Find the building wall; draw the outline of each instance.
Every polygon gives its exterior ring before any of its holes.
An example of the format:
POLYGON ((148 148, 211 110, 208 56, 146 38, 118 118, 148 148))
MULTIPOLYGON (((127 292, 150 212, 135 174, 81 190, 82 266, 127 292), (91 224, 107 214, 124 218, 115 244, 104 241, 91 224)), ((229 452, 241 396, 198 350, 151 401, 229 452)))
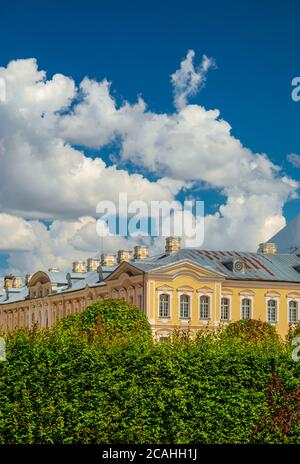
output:
POLYGON ((163 337, 168 335, 176 328, 188 329, 191 334, 206 327, 214 327, 241 319, 241 302, 244 297, 251 301, 251 318, 267 322, 267 301, 271 299, 277 301, 277 321, 273 324, 280 335, 285 336, 288 332, 290 326, 289 319, 289 301, 296 301, 298 308, 298 322, 300 318, 300 285, 287 283, 247 282, 243 281, 207 280, 195 275, 194 277, 188 276, 177 278, 173 280, 160 278, 156 280, 153 275, 148 281, 149 308, 147 312, 153 331, 154 336, 163 337), (171 303, 170 318, 159 317, 159 298, 161 294, 169 294, 171 303), (180 318, 179 314, 180 308, 180 298, 183 294, 190 297, 191 313, 189 319, 180 318), (210 301, 209 310, 209 319, 200 319, 200 295, 207 295, 210 301), (229 302, 230 317, 228 322, 221 321, 221 297, 228 298, 229 302))
POLYGON ((267 301, 271 298, 276 300, 278 305, 278 321, 274 324, 279 334, 285 336, 289 330, 288 312, 288 302, 293 299, 298 305, 298 321, 300 316, 300 285, 289 283, 231 281, 219 276, 198 269, 194 266, 174 266, 170 269, 147 275, 142 274, 130 276, 127 272, 122 272, 107 280, 105 285, 101 285, 91 288, 54 294, 48 294, 51 287, 48 282, 36 282, 31 289, 36 296, 28 300, 0 305, 0 326, 1 332, 10 332, 19 327, 52 327, 55 322, 68 315, 83 311, 91 302, 107 298, 120 298, 140 307, 148 317, 155 337, 164 337, 170 335, 175 328, 189 330, 192 335, 198 330, 210 327, 217 327, 220 323, 221 297, 227 297, 230 302, 230 318, 228 322, 239 320, 241 316, 241 298, 249 298, 252 303, 252 311, 251 318, 267 321, 267 301), (170 298, 170 317, 159 317, 159 298, 160 294, 168 294, 170 298), (190 318, 180 318, 180 295, 186 295, 190 297, 191 309, 190 318), (199 300, 202 295, 208 296, 210 303, 209 307, 210 311, 208 319, 199 319, 199 300))
POLYGON ((99 286, 92 288, 87 288, 77 291, 72 291, 55 294, 50 294, 51 284, 38 282, 30 288, 31 299, 15 302, 0 305, 0 331, 5 333, 14 331, 16 328, 25 327, 30 328, 35 325, 42 328, 52 327, 58 321, 64 317, 75 313, 82 312, 90 303, 106 298, 120 298, 139 306, 143 309, 143 293, 142 280, 141 276, 130 279, 127 276, 126 280, 122 279, 110 282, 104 286, 99 286))

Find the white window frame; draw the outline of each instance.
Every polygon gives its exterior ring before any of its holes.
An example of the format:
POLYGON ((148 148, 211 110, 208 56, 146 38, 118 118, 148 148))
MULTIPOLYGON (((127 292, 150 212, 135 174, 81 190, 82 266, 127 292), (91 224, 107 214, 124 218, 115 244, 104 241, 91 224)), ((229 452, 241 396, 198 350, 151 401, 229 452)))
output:
POLYGON ((232 299, 231 295, 222 295, 221 293, 220 306, 220 322, 226 322, 231 321, 231 313, 232 303, 232 299), (221 313, 222 303, 222 299, 225 298, 229 301, 228 315, 228 319, 223 319, 221 318, 222 312, 221 313))
POLYGON ((205 293, 199 293, 198 300, 198 312, 199 320, 202 321, 208 321, 212 319, 212 301, 211 294, 205 293), (208 317, 201 317, 201 297, 207 297, 208 299, 208 317))
POLYGON ((300 298, 296 297, 297 298, 289 297, 287 299, 287 318, 288 324, 294 324, 298 323, 298 322, 300 318, 299 316, 300 314, 299 306, 300 302, 300 298), (296 311, 296 321, 294 322, 290 321, 290 303, 292 302, 296 302, 297 306, 296 311))
POLYGON ((277 296, 268 296, 266 299, 266 322, 267 322, 274 325, 278 323, 279 322, 280 304, 280 298, 277 296), (272 300, 276 301, 276 321, 269 321, 268 312, 268 304, 270 300, 272 300))
POLYGON ((158 319, 163 320, 168 320, 172 319, 172 296, 173 298, 172 292, 168 291, 164 291, 162 290, 158 292, 158 309, 157 307, 158 313, 158 319), (169 296, 169 316, 160 316, 160 296, 165 294, 169 296))
POLYGON ((244 294, 240 295, 240 320, 249 320, 253 319, 254 309, 254 296, 252 295, 251 295, 244 294), (242 302, 245 298, 246 299, 250 300, 250 315, 249 319, 246 319, 242 317, 242 302))
POLYGON ((178 293, 178 318, 182 320, 188 320, 192 319, 192 292, 184 291, 178 293), (181 314, 181 297, 183 296, 187 296, 189 299, 189 316, 187 317, 182 317, 181 314))

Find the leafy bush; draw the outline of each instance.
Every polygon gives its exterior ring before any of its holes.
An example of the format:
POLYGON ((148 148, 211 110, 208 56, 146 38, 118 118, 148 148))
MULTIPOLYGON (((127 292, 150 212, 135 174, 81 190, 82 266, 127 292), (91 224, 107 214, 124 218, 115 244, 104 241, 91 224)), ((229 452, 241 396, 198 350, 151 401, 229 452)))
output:
POLYGON ((58 330, 72 332, 76 329, 79 333, 86 334, 93 334, 97 333, 103 339, 105 338, 110 340, 128 338, 129 337, 140 338, 148 340, 152 340, 150 325, 146 316, 138 307, 129 305, 124 300, 110 299, 106 299, 90 305, 85 311, 62 319, 57 326, 58 330))
POLYGON ((208 333, 193 340, 177 337, 166 343, 153 343, 148 322, 140 310, 120 301, 109 300, 91 305, 84 313, 67 317, 52 330, 21 330, 7 337, 7 361, 0 363, 0 443, 270 443, 300 443, 299 417, 300 365, 292 360, 290 346, 267 337, 263 343, 245 343, 243 338, 220 334, 208 333))
POLYGON ((287 338, 288 343, 291 343, 295 337, 300 337, 300 322, 299 322, 296 324, 291 326, 288 333, 287 338))
POLYGON ((257 342, 266 341, 275 342, 279 342, 280 339, 276 331, 275 327, 268 323, 253 319, 247 319, 234 322, 230 324, 226 327, 225 334, 231 337, 237 337, 246 342, 257 342))

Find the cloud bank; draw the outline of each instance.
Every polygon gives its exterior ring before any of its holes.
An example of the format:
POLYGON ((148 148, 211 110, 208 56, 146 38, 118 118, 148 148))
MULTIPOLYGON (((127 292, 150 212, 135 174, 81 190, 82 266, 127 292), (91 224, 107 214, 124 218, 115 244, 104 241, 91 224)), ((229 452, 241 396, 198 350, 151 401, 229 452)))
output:
MULTIPOLYGON (((134 104, 126 101, 118 105, 112 95, 109 82, 105 80, 99 82, 86 77, 78 86, 70 77, 57 73, 48 80, 45 72, 38 69, 37 60, 31 59, 11 61, 6 67, 0 68, 0 77, 6 81, 6 101, 0 104, 0 251, 9 253, 8 261, 11 268, 21 273, 56 264, 64 269, 73 259, 95 254, 99 249, 100 240, 96 234, 94 217, 97 203, 101 200, 117 200, 119 192, 128 192, 128 200, 173 200, 182 189, 192 184, 197 188, 200 184, 224 194, 225 200, 216 214, 205 216, 205 247, 212 248, 243 249, 254 250, 259 242, 267 239, 285 225, 282 209, 285 203, 296 195, 298 184, 286 175, 263 153, 254 153, 233 136, 230 124, 222 119, 218 109, 209 110, 199 105, 188 103, 189 98, 197 93, 205 84, 207 71, 215 66, 214 59, 203 56, 201 64, 195 68, 193 60, 195 54, 191 49, 180 64, 180 68, 170 77, 173 85, 175 110, 170 114, 152 112, 141 97, 134 104), (101 149, 113 146, 114 164, 107 164, 101 156, 101 149), (92 158, 87 155, 87 149, 94 149, 98 155, 92 158), (41 218, 50 221, 50 228, 41 223, 41 218)), ((117 238, 105 243, 114 248, 131 246, 125 239, 117 238)))

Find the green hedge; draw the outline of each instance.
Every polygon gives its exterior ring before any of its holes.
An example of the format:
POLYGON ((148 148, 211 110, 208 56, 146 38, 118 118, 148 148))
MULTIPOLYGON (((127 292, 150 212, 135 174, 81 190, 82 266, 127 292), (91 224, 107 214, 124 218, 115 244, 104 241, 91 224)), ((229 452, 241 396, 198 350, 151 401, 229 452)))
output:
MULTIPOLYGON (((67 317, 52 330, 21 330, 7 338, 7 361, 0 363, 0 443, 237 443, 300 443, 300 401, 300 363, 292 360, 291 353, 292 347, 273 336, 245 337, 245 332, 253 333, 253 323, 244 323, 242 330, 237 327, 200 335, 193 342, 177 334, 171 342, 154 343, 151 337, 149 324, 140 310, 121 301, 107 300, 90 306, 84 313, 67 317)), ((265 333, 270 334, 269 326, 264 328, 265 333)))

